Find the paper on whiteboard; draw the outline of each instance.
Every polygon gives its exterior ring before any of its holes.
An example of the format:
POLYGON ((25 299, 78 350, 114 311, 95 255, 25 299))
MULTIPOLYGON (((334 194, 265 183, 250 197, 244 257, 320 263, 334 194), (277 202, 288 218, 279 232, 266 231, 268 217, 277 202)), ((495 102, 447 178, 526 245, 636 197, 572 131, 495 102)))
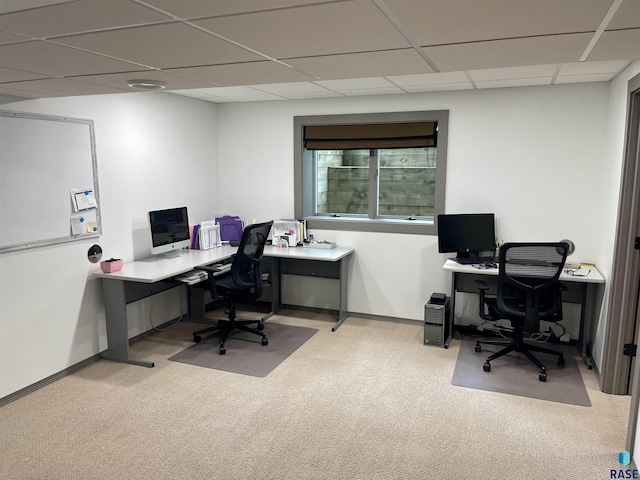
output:
POLYGON ((71 231, 72 235, 80 235, 85 232, 85 228, 86 222, 84 217, 80 215, 70 216, 71 227, 71 231))
POLYGON ((83 189, 71 189, 71 195, 74 211, 77 212, 81 210, 84 210, 93 208, 97 208, 97 204, 94 191, 92 187, 88 187, 83 189))

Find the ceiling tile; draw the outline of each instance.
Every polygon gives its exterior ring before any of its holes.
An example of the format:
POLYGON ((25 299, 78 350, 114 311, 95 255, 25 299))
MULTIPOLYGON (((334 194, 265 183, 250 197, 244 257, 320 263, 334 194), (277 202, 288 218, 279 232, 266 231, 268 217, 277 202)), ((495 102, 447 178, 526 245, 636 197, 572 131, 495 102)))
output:
POLYGON ((425 53, 429 56, 442 71, 471 70, 489 68, 499 68, 515 66, 538 65, 572 62, 578 61, 591 38, 592 34, 557 35, 540 37, 469 43, 424 48, 425 53))
POLYGON ((402 86, 403 90, 409 93, 429 92, 442 91, 446 91, 469 90, 474 88, 469 81, 465 83, 458 82, 454 83, 430 84, 418 85, 414 85, 402 86))
POLYGON ((557 77, 554 83, 557 84, 578 83, 597 82, 603 82, 611 80, 615 74, 609 73, 601 73, 599 74, 593 74, 571 75, 565 75, 557 77))
POLYGON ((107 28, 118 27, 170 20, 170 18, 149 8, 127 0, 79 0, 73 2, 36 9, 23 11, 0 16, 0 29, 39 38, 107 28))
POLYGON ((337 97, 344 96, 339 93, 328 90, 324 89, 326 90, 315 92, 284 93, 278 94, 282 97, 293 100, 296 99, 324 98, 337 97))
POLYGON ((248 85, 252 88, 257 88, 265 92, 280 95, 284 94, 305 93, 315 93, 326 92, 327 90, 320 86, 310 82, 294 82, 292 83, 279 83, 255 85, 248 85))
POLYGON ((374 77, 370 78, 351 79, 337 80, 318 81, 314 82, 318 85, 334 90, 350 90, 362 88, 379 88, 394 87, 394 85, 382 77, 374 77))
POLYGON ((23 43, 0 46, 0 62, 2 66, 19 70, 32 71, 45 75, 58 76, 66 76, 103 73, 121 72, 136 69, 132 64, 114 59, 43 41, 32 41, 23 43))
POLYGON ((241 63, 203 67, 199 67, 175 69, 167 69, 166 71, 175 73, 199 80, 223 86, 229 86, 245 84, 253 84, 291 82, 297 82, 314 79, 309 76, 274 61, 241 63))
POLYGON ((285 61, 294 67, 316 76, 322 80, 383 76, 393 71, 399 75, 408 74, 416 74, 434 72, 431 68, 414 49, 407 49, 371 52, 289 59, 285 61))
POLYGON ((51 5, 64 3, 71 2, 77 0, 4 0, 0 6, 0 14, 10 13, 29 9, 38 8, 51 5))
POLYGON ((0 95, 4 95, 17 97, 28 98, 46 98, 55 96, 43 93, 35 92, 31 92, 23 90, 17 90, 12 88, 8 88, 3 85, 0 85, 0 95))
POLYGON ((609 60, 634 59, 640 59, 640 33, 640 29, 608 31, 604 32, 587 58, 588 61, 609 60))
POLYGON ((402 87, 406 86, 421 85, 428 85, 450 83, 468 83, 469 81, 464 72, 441 72, 443 73, 420 74, 418 75, 386 76, 386 78, 395 84, 402 87))
POLYGON ((19 91, 36 92, 56 96, 81 95, 123 93, 127 90, 122 89, 118 89, 102 86, 92 85, 66 78, 55 78, 53 79, 48 79, 17 83, 10 83, 2 85, 3 87, 12 88, 19 91))
POLYGON ((251 12, 300 6, 308 4, 315 4, 332 2, 336 0, 259 0, 261 1, 251 0, 217 1, 205 0, 145 0, 146 3, 178 17, 183 18, 209 17, 251 12))
POLYGON ((27 37, 22 36, 0 31, 0 45, 14 43, 29 40, 29 38, 27 37))
POLYGON ((609 8, 612 0, 493 0, 489 1, 467 0, 427 1, 405 0, 384 0, 384 2, 396 16, 419 45, 427 46, 471 42, 475 41, 567 33, 595 31, 609 8))
POLYGON ((46 78, 46 76, 29 72, 4 68, 0 67, 0 84, 9 82, 13 82, 27 80, 32 80, 37 79, 46 78))
POLYGON ((625 0, 621 5, 612 19, 606 27, 606 30, 636 28, 640 28, 640 2, 632 0, 625 0))
POLYGON ((404 48, 411 46, 374 4, 367 0, 355 0, 350 2, 332 3, 295 8, 195 21, 197 25, 274 58, 282 59, 300 57, 404 48))
POLYGON ((491 69, 472 70, 468 72, 474 81, 499 80, 533 78, 546 77, 550 79, 554 74, 557 67, 554 63, 553 65, 544 65, 517 67, 511 67, 491 69))
POLYGON ((616 61, 583 62, 561 64, 559 76, 568 75, 599 74, 604 74, 608 73, 612 74, 616 74, 626 67, 629 61, 623 60, 616 61))
POLYGON ((481 81, 475 82, 478 89, 502 88, 517 87, 527 86, 544 85, 550 85, 551 81, 551 77, 543 77, 539 78, 532 78, 510 79, 504 79, 481 81))
POLYGON ((339 90, 339 94, 340 93, 346 96, 361 96, 374 95, 393 94, 397 94, 404 93, 402 89, 394 86, 389 87, 369 88, 347 89, 339 90))
POLYGON ((123 73, 96 75, 72 77, 74 80, 83 81, 83 82, 131 91, 140 91, 128 87, 127 80, 139 79, 160 81, 166 83, 166 88, 172 90, 182 89, 203 88, 211 87, 213 85, 183 77, 162 71, 152 70, 140 71, 123 73))
POLYGON ((166 24, 116 30, 58 38, 56 42, 107 55, 155 68, 181 67, 195 65, 208 65, 264 59, 253 53, 181 23, 166 24))

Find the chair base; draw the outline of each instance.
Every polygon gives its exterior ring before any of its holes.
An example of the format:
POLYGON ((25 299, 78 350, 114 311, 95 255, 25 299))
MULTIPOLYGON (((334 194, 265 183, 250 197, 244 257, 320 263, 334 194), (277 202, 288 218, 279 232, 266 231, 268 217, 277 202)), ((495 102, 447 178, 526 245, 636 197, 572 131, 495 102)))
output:
POLYGON ((563 367, 565 362, 563 353, 553 350, 535 345, 525 344, 523 337, 523 332, 519 329, 514 330, 514 337, 512 341, 492 340, 476 340, 475 351, 479 353, 482 351, 481 344, 504 346, 504 348, 486 358, 483 368, 484 372, 488 372, 492 369, 490 362, 511 352, 517 352, 523 354, 528 360, 540 369, 538 377, 540 381, 546 381, 547 377, 546 368, 531 352, 545 353, 558 356, 557 365, 563 367))
POLYGON ((202 339, 201 334, 210 333, 220 331, 222 335, 219 348, 220 355, 226 354, 226 350, 225 343, 230 333, 236 329, 248 332, 262 337, 261 344, 265 345, 269 344, 266 335, 261 331, 265 328, 262 320, 237 320, 235 316, 235 306, 230 306, 227 310, 228 320, 219 320, 217 325, 193 332, 193 339, 195 343, 199 343, 202 339), (252 324, 257 324, 256 328, 248 327, 252 324))

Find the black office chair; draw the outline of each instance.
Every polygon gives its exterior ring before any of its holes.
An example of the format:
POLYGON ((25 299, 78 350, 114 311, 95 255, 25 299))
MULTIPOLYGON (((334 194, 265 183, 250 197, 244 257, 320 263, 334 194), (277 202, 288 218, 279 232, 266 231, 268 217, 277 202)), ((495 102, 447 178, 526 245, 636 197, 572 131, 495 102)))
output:
POLYGON ((225 343, 230 333, 236 329, 252 333, 262 337, 262 345, 268 345, 268 339, 262 331, 265 327, 261 320, 236 320, 236 304, 242 299, 258 299, 262 293, 262 274, 260 265, 265 247, 273 221, 267 222, 248 226, 244 229, 238 250, 234 257, 230 270, 224 274, 215 276, 217 269, 209 267, 203 267, 208 273, 208 286, 213 300, 227 300, 227 320, 220 320, 217 325, 194 332, 193 337, 195 343, 201 342, 201 334, 218 331, 222 332, 219 351, 221 355, 226 353, 225 343), (248 327, 251 324, 257 324, 255 328, 248 327))
POLYGON ((513 328, 513 337, 511 341, 491 340, 476 341, 475 352, 482 352, 481 344, 501 345, 506 347, 486 358, 483 369, 486 373, 492 369, 490 362, 513 351, 521 353, 540 369, 539 381, 547 381, 546 367, 530 352, 546 353, 558 356, 558 366, 564 366, 564 357, 561 352, 525 343, 524 333, 539 333, 539 321, 557 322, 562 320, 562 306, 561 291, 565 287, 558 281, 568 253, 569 245, 563 241, 555 243, 506 243, 500 248, 498 285, 495 298, 487 296, 489 288, 486 282, 478 281, 480 298, 480 315, 483 319, 493 321, 509 319, 513 328))

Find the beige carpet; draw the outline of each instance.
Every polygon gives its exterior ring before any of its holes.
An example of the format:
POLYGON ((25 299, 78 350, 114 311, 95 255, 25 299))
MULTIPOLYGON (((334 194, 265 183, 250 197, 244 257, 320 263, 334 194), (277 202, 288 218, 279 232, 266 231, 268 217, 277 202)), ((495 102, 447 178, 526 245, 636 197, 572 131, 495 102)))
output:
POLYGON ((565 367, 557 367, 557 357, 533 352, 547 369, 547 382, 540 382, 538 378, 538 368, 522 355, 514 352, 491 362, 491 372, 484 372, 483 367, 486 357, 500 350, 503 347, 483 344, 481 353, 476 353, 474 348, 476 339, 471 337, 463 337, 461 344, 452 381, 453 385, 503 393, 556 402, 585 406, 592 406, 576 360, 577 352, 576 348, 557 345, 545 345, 545 347, 563 352, 565 357, 565 367))
POLYGON ((169 357, 191 345, 195 324, 181 324, 132 345, 132 356, 156 362, 151 369, 102 360, 0 408, 0 478, 15 480, 119 479, 136 480, 247 479, 414 480, 447 478, 472 479, 609 479, 609 470, 617 468, 617 453, 624 448, 629 411, 629 397, 601 394, 594 373, 579 365, 593 406, 588 408, 454 386, 450 384, 461 342, 454 338, 449 349, 424 346, 422 327, 350 317, 336 332, 332 332, 333 316, 286 310, 271 321, 320 330, 264 379, 169 361, 169 357))
POLYGON ((192 365, 259 377, 265 377, 315 334, 319 330, 303 327, 266 322, 264 332, 270 342, 266 345, 261 344, 262 337, 243 331, 233 331, 225 343, 226 354, 220 356, 219 351, 220 333, 204 334, 201 342, 193 345, 170 357, 169 360, 180 362, 192 365))

